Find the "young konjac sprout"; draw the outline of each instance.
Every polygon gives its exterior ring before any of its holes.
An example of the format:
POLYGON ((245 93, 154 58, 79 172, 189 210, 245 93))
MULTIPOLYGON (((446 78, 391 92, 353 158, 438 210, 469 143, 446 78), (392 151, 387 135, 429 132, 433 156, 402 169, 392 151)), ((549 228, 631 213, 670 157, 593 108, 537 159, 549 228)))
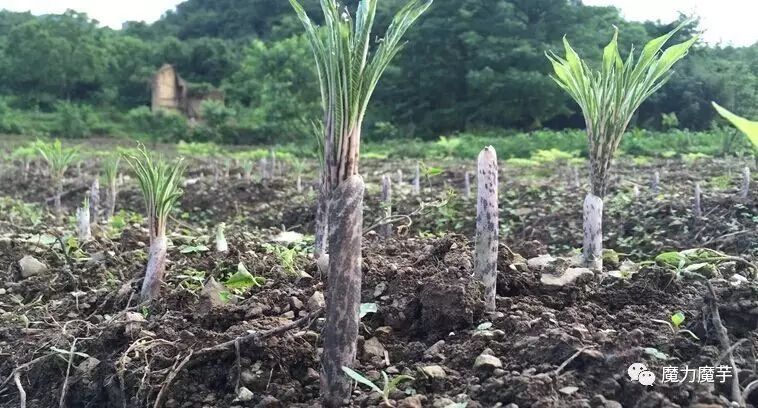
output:
POLYGON ((144 197, 147 212, 150 246, 147 268, 141 291, 141 297, 143 301, 153 299, 158 295, 164 274, 167 248, 166 229, 167 221, 172 208, 182 194, 181 185, 181 179, 185 166, 182 158, 172 163, 167 162, 161 158, 155 159, 148 154, 143 145, 137 154, 124 156, 134 171, 144 197))
POLYGON ((79 242, 83 243, 90 240, 92 237, 91 233, 90 220, 90 205, 89 200, 85 197, 82 207, 78 208, 76 212, 77 228, 77 233, 79 242))
POLYGON ((217 228, 216 235, 216 251, 220 253, 224 253, 228 251, 228 244, 224 234, 225 223, 220 223, 217 228))
POLYGON ((598 222, 589 228, 585 224, 585 231, 597 231, 601 236, 589 236, 585 233, 584 258, 585 264, 598 270, 602 268, 601 248, 590 244, 586 241, 602 242, 602 205, 597 204, 606 194, 611 163, 623 135, 632 117, 642 102, 662 86, 671 75, 670 68, 685 55, 696 40, 696 36, 687 41, 672 46, 661 53, 662 46, 689 22, 685 22, 670 32, 647 43, 636 59, 633 49, 625 61, 620 56, 617 44, 618 29, 609 44, 604 48, 602 62, 598 70, 592 69, 579 57, 564 36, 565 59, 553 53, 546 54, 554 69, 554 81, 574 99, 581 109, 584 116, 589 145, 591 190, 584 204, 593 206, 585 209, 585 221, 598 222), (587 212, 593 212, 590 217, 586 217, 587 212))
POLYGON ((54 209, 57 219, 62 215, 61 200, 63 185, 63 181, 64 175, 67 169, 77 157, 77 153, 76 149, 62 147, 61 140, 57 139, 52 143, 45 143, 38 140, 36 144, 37 149, 47 163, 51 179, 55 190, 54 201, 54 209))
POLYGON ((106 221, 111 219, 115 212, 116 199, 118 191, 117 189, 118 181, 118 173, 120 161, 120 156, 115 156, 105 161, 104 168, 105 181, 107 188, 107 193, 105 211, 105 217, 106 221))
POLYGON ((302 175, 305 169, 306 164, 304 160, 297 158, 292 160, 291 164, 294 171, 296 175, 296 188, 298 193, 301 193, 303 189, 302 186, 302 175))
POLYGON ((90 219, 93 224, 97 225, 99 220, 100 198, 100 189, 99 178, 96 176, 91 185, 90 192, 90 219))

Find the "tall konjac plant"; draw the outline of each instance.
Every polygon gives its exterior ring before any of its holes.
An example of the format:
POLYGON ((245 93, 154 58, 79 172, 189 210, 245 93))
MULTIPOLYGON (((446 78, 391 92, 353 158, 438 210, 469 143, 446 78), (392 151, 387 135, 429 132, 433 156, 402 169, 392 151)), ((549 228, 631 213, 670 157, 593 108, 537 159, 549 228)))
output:
POLYGON ((159 293, 165 270, 167 248, 166 229, 168 217, 173 206, 182 195, 181 180, 185 167, 182 159, 172 163, 168 163, 162 159, 153 159, 142 146, 137 155, 126 155, 125 158, 136 174, 145 202, 148 219, 149 238, 150 242, 148 262, 145 276, 141 290, 141 297, 143 301, 155 298, 159 293))
POLYGON ((599 270, 602 266, 601 252, 602 248, 602 200, 607 190, 612 158, 633 115, 643 101, 662 86, 671 75, 670 70, 675 63, 685 56, 697 37, 672 46, 661 52, 665 43, 688 22, 684 22, 670 32, 647 43, 637 58, 632 50, 624 61, 619 54, 617 41, 618 29, 604 50, 600 69, 591 69, 578 55, 564 36, 565 59, 553 53, 546 54, 554 69, 554 81, 572 97, 581 108, 585 121, 589 145, 591 191, 585 201, 584 250, 583 254, 585 264, 599 270))
POLYGON ((361 128, 369 101, 381 76, 393 58, 403 46, 401 40, 406 31, 431 4, 431 0, 411 0, 395 15, 384 37, 368 57, 378 0, 360 0, 354 21, 346 8, 341 8, 335 0, 320 0, 325 22, 323 33, 319 31, 297 0, 289 0, 305 28, 315 59, 320 87, 323 112, 323 142, 324 160, 319 207, 325 208, 330 250, 326 318, 321 378, 322 395, 325 406, 340 406, 350 397, 350 384, 341 367, 353 365, 356 354, 358 330, 361 281, 361 249, 363 182, 358 173, 361 128))
POLYGON ((77 151, 73 148, 66 148, 62 147, 61 141, 57 139, 52 143, 46 143, 39 141, 36 144, 37 149, 47 163, 51 179, 55 190, 54 195, 54 211, 57 218, 62 215, 61 198, 63 191, 63 179, 66 171, 71 164, 77 158, 77 151))

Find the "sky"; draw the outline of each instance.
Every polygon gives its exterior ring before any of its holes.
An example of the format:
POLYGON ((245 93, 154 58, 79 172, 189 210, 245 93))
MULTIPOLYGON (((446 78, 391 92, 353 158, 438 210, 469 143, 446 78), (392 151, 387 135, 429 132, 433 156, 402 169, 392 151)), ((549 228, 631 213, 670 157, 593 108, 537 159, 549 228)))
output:
MULTIPOLYGON (((710 44, 737 45, 750 45, 758 41, 758 24, 755 17, 758 16, 758 0, 582 0, 585 5, 612 5, 621 9, 622 13, 627 19, 639 21, 649 20, 667 22, 674 20, 680 11, 685 13, 699 15, 701 26, 705 31, 703 39, 710 44)), ((160 18, 164 12, 175 7, 182 0, 4 0, 0 0, 0 8, 15 11, 30 11, 34 14, 63 13, 67 8, 83 12, 105 25, 118 29, 124 21, 134 20, 152 22, 160 18)))

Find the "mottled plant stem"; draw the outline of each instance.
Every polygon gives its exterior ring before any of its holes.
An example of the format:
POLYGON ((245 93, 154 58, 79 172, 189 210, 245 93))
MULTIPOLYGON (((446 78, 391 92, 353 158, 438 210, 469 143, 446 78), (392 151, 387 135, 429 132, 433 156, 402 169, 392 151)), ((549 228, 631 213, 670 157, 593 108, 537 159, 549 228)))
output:
POLYGON ((416 196, 420 194, 420 168, 419 164, 416 164, 415 173, 412 186, 412 194, 416 196))
POLYGON ((99 220, 100 198, 100 190, 99 179, 95 178, 91 185, 90 192, 90 219, 92 224, 97 224, 99 220))
POLYGON ((701 219, 702 215, 701 197, 702 193, 701 188, 699 183, 695 183, 694 193, 693 210, 694 215, 696 219, 701 219))
POLYGON ((296 188, 298 193, 302 193, 303 188, 302 187, 302 176, 299 174, 298 173, 296 180, 296 188))
POLYGON ((56 217, 56 219, 60 220, 62 216, 62 212, 61 199, 63 192, 63 182, 59 177, 55 182, 54 208, 54 212, 56 217))
POLYGON ((740 193, 740 198, 747 199, 749 195, 750 182, 751 176, 750 168, 748 166, 744 166, 742 173, 742 185, 740 193))
POLYGON ((583 229, 584 233, 583 248, 583 260, 586 267, 598 272, 602 271, 602 222, 603 202, 601 198, 588 192, 584 202, 583 213, 583 229))
POLYGON ((351 382, 342 370, 343 366, 353 367, 356 358, 362 273, 361 269, 362 209, 364 186, 361 176, 353 175, 339 185, 332 193, 333 200, 329 206, 329 239, 330 255, 326 309, 326 320, 323 332, 324 336, 321 373, 321 390, 324 405, 328 407, 339 407, 345 404, 351 393, 351 382))
POLYGON ((314 237, 314 258, 317 259, 327 252, 328 248, 328 244, 329 200, 329 194, 326 190, 326 186, 322 177, 322 181, 319 187, 317 202, 314 237))
POLYGON ((578 168, 576 166, 572 166, 572 170, 573 182, 575 188, 579 188, 582 186, 581 185, 578 168))
POLYGON ((471 199, 471 185, 470 180, 471 176, 470 172, 466 171, 465 173, 464 188, 464 197, 467 201, 471 199))
POLYGON ((651 185, 651 189, 653 194, 656 195, 659 193, 660 175, 659 171, 655 171, 653 175, 651 185))
POLYGON ((158 296, 163 278, 165 273, 165 267, 167 248, 167 240, 165 236, 156 236, 151 238, 148 262, 144 279, 141 290, 141 297, 142 301, 148 301, 158 296))
POLYGON ((478 156, 477 175, 477 210, 474 276, 484 284, 485 306, 488 311, 495 311, 495 303, 497 267, 499 220, 498 219, 498 168, 496 152, 492 145, 483 149, 478 156))
POLYGON ((398 169, 397 172, 397 180, 396 184, 398 188, 401 188, 404 183, 403 176, 403 171, 400 169, 398 169))
MULTIPOLYGON (((387 174, 382 177, 382 188, 381 201, 383 208, 384 217, 388 219, 392 214, 391 206, 392 204, 392 192, 391 179, 387 174)), ((388 222, 383 224, 381 228, 381 236, 386 239, 392 237, 392 224, 388 222)))
POLYGON ((640 190, 638 185, 635 184, 633 189, 633 193, 635 201, 638 199, 639 199, 640 194, 640 190))

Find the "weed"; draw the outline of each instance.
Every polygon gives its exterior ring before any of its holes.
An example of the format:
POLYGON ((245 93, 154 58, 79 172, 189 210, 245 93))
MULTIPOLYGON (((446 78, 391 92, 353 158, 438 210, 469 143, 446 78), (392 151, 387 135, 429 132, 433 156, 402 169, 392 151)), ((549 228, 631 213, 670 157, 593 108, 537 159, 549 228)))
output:
POLYGON ((384 387, 382 389, 373 382, 361 374, 343 365, 342 369, 345 374, 352 379, 371 388, 373 390, 381 394, 386 405, 392 406, 389 400, 389 395, 397 388, 399 384, 405 381, 414 381, 413 377, 406 375, 399 375, 391 379, 384 371, 381 371, 384 383, 384 387))
POLYGON ((686 329, 680 328, 685 319, 684 312, 678 311, 670 316, 669 321, 662 320, 656 319, 651 319, 651 321, 662 324, 668 325, 671 329, 673 334, 687 334, 694 338, 695 340, 700 341, 699 337, 695 335, 692 331, 686 329))

